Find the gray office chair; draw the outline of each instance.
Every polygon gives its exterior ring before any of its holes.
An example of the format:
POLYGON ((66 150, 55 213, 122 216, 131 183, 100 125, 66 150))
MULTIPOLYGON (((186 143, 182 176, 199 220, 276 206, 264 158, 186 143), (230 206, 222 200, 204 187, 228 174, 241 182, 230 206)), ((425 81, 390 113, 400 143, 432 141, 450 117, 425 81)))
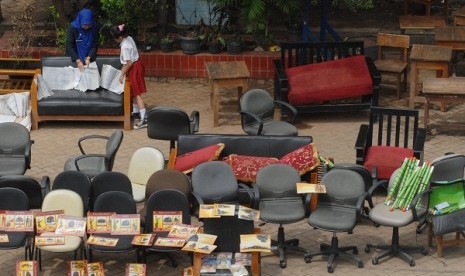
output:
POLYGON ((80 171, 84 173, 90 178, 92 178, 98 174, 104 171, 112 171, 113 166, 116 154, 122 142, 123 138, 123 130, 115 130, 110 136, 96 135, 90 135, 82 137, 78 141, 78 146, 82 155, 69 158, 65 163, 64 167, 64 171, 76 170, 80 171), (104 154, 99 154, 86 152, 83 145, 88 141, 85 140, 90 140, 92 139, 101 139, 106 140, 105 150, 106 150, 104 154))
POLYGON ((301 181, 299 173, 292 166, 281 164, 274 164, 261 168, 257 174, 256 183, 255 196, 259 201, 260 218, 263 222, 278 224, 278 241, 272 241, 272 251, 278 255, 281 269, 287 266, 285 251, 292 250, 302 252, 306 252, 306 250, 298 246, 299 240, 297 239, 285 240, 285 237, 283 225, 299 222, 307 216, 309 212, 309 208, 305 208, 310 204, 304 202, 303 198, 297 193, 296 184, 301 181))
POLYGON ((27 128, 20 124, 12 122, 0 123, 0 176, 11 175, 23 175, 27 169, 30 169, 31 157, 31 145, 35 142, 30 139, 30 134, 27 128))
MULTIPOLYGON (((416 221, 421 221, 427 214, 427 204, 422 201, 427 199, 427 197, 416 196, 413 200, 411 206, 410 211, 404 211, 397 209, 392 210, 391 206, 385 205, 384 201, 374 206, 374 207, 369 214, 369 218, 376 224, 393 228, 391 245, 374 245, 369 243, 366 245, 365 252, 367 253, 371 252, 371 248, 375 248, 384 250, 379 254, 372 258, 372 264, 377 265, 382 258, 389 256, 399 256, 411 266, 415 266, 415 262, 412 256, 407 253, 410 251, 419 251, 426 256, 428 250, 421 246, 400 246, 399 239, 399 228, 406 226, 416 221), (422 202, 418 202, 421 198, 422 202)), ((388 190, 389 192, 400 169, 397 169, 391 176, 388 185, 388 190)), ((385 185, 381 180, 372 190, 373 191, 377 187, 385 185)))
POLYGON ((267 91, 260 89, 251 89, 241 96, 240 103, 241 124, 242 124, 243 131, 249 135, 280 135, 297 136, 298 132, 297 128, 293 125, 295 118, 297 115, 297 110, 289 104, 278 100, 275 101, 267 91), (284 112, 290 114, 289 118, 290 123, 274 119, 275 108, 275 104, 279 104, 281 108, 285 108, 288 112, 284 112))
POLYGON ((327 271, 331 274, 334 270, 334 261, 336 257, 340 257, 350 261, 355 261, 358 267, 362 268, 364 265, 361 259, 355 256, 358 252, 357 246, 349 246, 339 247, 337 234, 342 232, 351 233, 357 224, 363 211, 363 207, 364 201, 367 195, 365 191, 365 182, 359 173, 351 170, 338 169, 336 170, 330 170, 323 178, 321 182, 326 188, 326 194, 319 194, 317 206, 309 217, 309 224, 315 228, 325 231, 332 232, 331 244, 321 244, 319 252, 310 252, 304 255, 304 259, 308 264, 314 256, 321 255, 328 255, 327 271), (354 255, 349 254, 345 251, 352 251, 354 255))

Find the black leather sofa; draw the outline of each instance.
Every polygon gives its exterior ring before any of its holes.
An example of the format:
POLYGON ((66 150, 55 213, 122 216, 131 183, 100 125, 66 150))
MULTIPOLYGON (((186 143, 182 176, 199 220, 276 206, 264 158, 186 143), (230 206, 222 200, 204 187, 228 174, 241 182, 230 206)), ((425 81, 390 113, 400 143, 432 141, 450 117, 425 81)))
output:
MULTIPOLYGON (((131 130, 130 115, 130 96, 129 79, 126 80, 124 92, 120 95, 101 88, 91 91, 82 92, 78 90, 53 90, 53 95, 37 101, 37 74, 40 74, 43 67, 47 66, 54 67, 60 67, 75 66, 75 63, 71 61, 70 57, 64 56, 49 56, 41 58, 41 70, 38 69, 31 88, 31 99, 32 129, 38 129, 39 122, 46 121, 120 121, 124 123, 124 130, 131 130)), ((100 72, 103 64, 108 64, 120 70, 121 66, 119 56, 98 56, 96 59, 97 65, 100 72)))

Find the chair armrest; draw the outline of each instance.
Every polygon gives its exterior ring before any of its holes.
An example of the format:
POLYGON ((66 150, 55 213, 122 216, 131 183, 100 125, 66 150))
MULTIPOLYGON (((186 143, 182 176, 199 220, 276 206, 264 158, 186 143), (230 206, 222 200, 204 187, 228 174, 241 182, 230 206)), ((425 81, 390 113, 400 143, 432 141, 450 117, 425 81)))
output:
POLYGON ((255 182, 254 184, 253 182, 252 187, 251 185, 254 195, 254 200, 255 198, 254 205, 252 205, 252 208, 258 210, 259 208, 260 195, 258 187, 255 182))
POLYGON ((199 111, 192 111, 191 115, 190 116, 190 125, 191 123, 190 131, 191 129, 191 134, 196 133, 199 131, 199 115, 199 111))
POLYGON ((378 181, 372 185, 372 186, 367 193, 368 193, 367 197, 367 201, 371 202, 372 205, 372 198, 374 193, 378 188, 387 186, 389 181, 387 180, 380 180, 382 181, 378 181))
POLYGON ((74 161, 75 162, 75 166, 78 171, 80 171, 78 164, 79 161, 84 159, 87 158, 103 158, 105 161, 105 169, 108 170, 109 170, 109 161, 105 155, 101 154, 83 154, 85 155, 77 156, 74 161))
POLYGON ((42 192, 42 198, 46 198, 45 197, 48 193, 50 190, 50 178, 47 176, 43 176, 39 184, 40 184, 42 192))
POLYGON ((412 201, 412 202, 409 207, 411 209, 414 221, 418 221, 427 215, 429 207, 429 200, 428 200, 430 193, 431 195, 431 190, 426 190, 416 195, 412 201), (426 205, 424 209, 419 210, 417 206, 421 199, 426 201, 426 205))
POLYGON ((424 148, 426 137, 426 129, 422 128, 418 128, 417 135, 416 133, 415 141, 413 146, 414 154, 415 157, 421 161, 419 162, 423 162, 423 158, 424 148))
POLYGON ((240 190, 246 191, 249 197, 249 206, 253 207, 255 203, 255 195, 250 187, 243 183, 238 183, 239 189, 240 190))
POLYGON ((274 102, 282 107, 284 107, 288 110, 292 112, 292 116, 288 121, 292 124, 294 124, 295 120, 297 116, 298 112, 296 108, 290 104, 286 102, 278 100, 275 100, 274 102))
POLYGON ((362 124, 359 129, 358 135, 355 143, 356 157, 356 164, 363 165, 365 157, 365 149, 367 145, 367 141, 369 126, 366 124, 362 124))
POLYGON ((83 148, 82 143, 84 141, 90 139, 103 139, 108 140, 109 138, 109 136, 99 135, 89 135, 87 136, 86 136, 79 138, 78 142, 78 146, 82 154, 84 155, 86 154, 83 148))
POLYGON ((305 195, 304 201, 305 213, 305 217, 308 217, 310 215, 311 211, 311 204, 312 198, 317 198, 312 196, 313 194, 311 193, 309 193, 305 195))
POLYGON ((25 156, 25 162, 26 168, 30 169, 31 168, 30 163, 31 165, 31 153, 32 155, 31 147, 33 143, 34 145, 34 140, 30 140, 29 143, 26 144, 24 156, 25 156))
POLYGON ((358 199, 355 207, 357 211, 356 214, 356 220, 359 221, 360 221, 362 215, 364 211, 364 202, 369 199, 371 202, 371 197, 368 192, 364 192, 358 199))
POLYGON ((41 74, 41 70, 36 68, 36 72, 33 78, 33 80, 31 84, 30 94, 31 106, 31 118, 32 124, 31 128, 34 130, 38 129, 38 97, 38 92, 37 79, 39 74, 41 74))
POLYGON ((240 111, 241 116, 249 116, 253 118, 259 125, 259 127, 256 135, 260 135, 262 131, 263 127, 263 120, 258 116, 252 113, 244 111, 240 111))

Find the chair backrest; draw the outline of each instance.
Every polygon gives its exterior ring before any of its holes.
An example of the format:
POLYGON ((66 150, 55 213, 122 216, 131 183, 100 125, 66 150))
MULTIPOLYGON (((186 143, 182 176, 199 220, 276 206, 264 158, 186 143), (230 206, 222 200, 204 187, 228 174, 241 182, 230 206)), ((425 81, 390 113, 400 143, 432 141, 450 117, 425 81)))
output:
POLYGON ((292 167, 288 165, 282 164, 273 164, 264 167, 258 171, 256 179, 256 184, 259 190, 260 200, 265 199, 272 199, 277 200, 289 198, 298 196, 296 187, 296 183, 301 182, 300 174, 292 167))
POLYGON ((128 176, 132 184, 146 185, 149 178, 153 173, 164 168, 165 162, 163 153, 159 150, 153 147, 143 147, 136 150, 133 154, 130 160, 128 172, 128 176))
POLYGON ((16 188, 22 190, 27 196, 29 200, 29 209, 40 209, 42 205, 43 200, 43 196, 42 189, 38 181, 31 177, 22 175, 12 175, 10 176, 4 176, 0 178, 0 188, 8 187, 12 188, 16 188))
POLYGON ((182 110, 174 107, 157 106, 152 109, 148 112, 147 119, 148 124, 147 131, 148 138, 162 140, 166 140, 171 142, 171 148, 174 148, 174 144, 177 140, 179 135, 184 134, 192 134, 193 132, 188 114, 182 110))
POLYGON ((362 165, 355 164, 349 163, 337 163, 330 169, 333 170, 341 169, 346 170, 351 170, 357 172, 363 179, 365 183, 365 191, 368 192, 370 188, 371 188, 373 184, 373 180, 371 172, 368 169, 362 165))
POLYGON ((83 203, 84 214, 86 214, 89 208, 90 199, 91 193, 91 181, 87 175, 80 171, 63 171, 58 174, 53 181, 52 190, 65 189, 73 191, 80 195, 83 203))
POLYGON ((465 155, 459 154, 448 154, 435 159, 431 161, 431 165, 434 166, 434 169, 431 176, 431 182, 440 181, 451 181, 459 179, 464 179, 465 171, 465 155))
POLYGON ((28 197, 24 192, 19 189, 10 187, 4 187, 0 188, 0 210, 20 211, 29 210, 29 201, 28 197))
POLYGON ((355 171, 349 170, 340 169, 336 170, 331 170, 325 174, 322 180, 322 184, 326 186, 326 193, 318 195, 318 205, 325 204, 337 205, 342 206, 355 206, 359 198, 365 191, 365 182, 361 175, 355 171))
MULTIPOLYGON (((261 118, 263 120, 273 120, 274 116, 275 106, 274 101, 270 94, 266 90, 260 89, 252 89, 243 94, 240 99, 240 111, 242 111, 254 114, 261 118)), ((242 125, 248 125, 257 121, 249 116, 242 116, 242 125)))
POLYGON ((201 197, 206 204, 226 202, 236 201, 238 197, 238 186, 236 178, 230 166, 224 162, 220 161, 209 161, 194 167, 191 178, 192 190, 201 197))
POLYGON ((368 147, 373 145, 384 146, 391 146, 407 148, 413 148, 419 127, 419 117, 418 110, 412 109, 385 108, 381 107, 372 107, 370 112, 369 133, 367 143, 368 147))
POLYGON ((29 130, 24 126, 20 124, 12 122, 5 122, 0 124, 0 134, 1 132, 0 141, 0 155, 24 155, 25 153, 26 146, 31 142, 29 130))
POLYGON ((386 59, 384 50, 388 48, 397 48, 402 52, 398 55, 402 61, 404 62, 408 62, 408 50, 410 46, 410 35, 404 35, 384 33, 377 33, 378 56, 378 60, 386 59))
POLYGON ((60 189, 56 190, 51 190, 45 197, 42 206, 42 212, 49 211, 62 210, 64 211, 64 215, 75 216, 81 217, 84 216, 84 208, 81 196, 75 192, 70 190, 64 189, 60 189))
POLYGON ((146 208, 145 227, 145 232, 149 233, 153 231, 153 211, 182 211, 182 224, 191 224, 190 209, 190 204, 187 197, 183 192, 173 189, 165 189, 163 190, 159 190, 152 194, 148 200, 146 208))
POLYGON ((94 204, 94 210, 92 211, 99 212, 114 212, 118 214, 136 214, 137 212, 136 204, 131 195, 127 193, 119 191, 110 191, 102 194, 97 197, 94 204))
POLYGON ((123 131, 119 129, 120 130, 115 130, 109 138, 106 144, 106 154, 105 154, 108 161, 109 169, 111 171, 113 167, 116 154, 122 142, 123 138, 123 131))
POLYGON ((110 171, 100 173, 94 177, 91 181, 91 194, 90 205, 92 209, 98 196, 106 192, 113 191, 117 191, 124 192, 133 197, 131 182, 129 178, 124 174, 120 172, 110 171))
POLYGON ((147 182, 145 198, 148 200, 152 194, 159 190, 168 189, 174 189, 179 191, 185 194, 188 199, 189 199, 191 191, 191 186, 190 181, 187 175, 177 170, 171 169, 163 169, 155 172, 151 175, 147 182))

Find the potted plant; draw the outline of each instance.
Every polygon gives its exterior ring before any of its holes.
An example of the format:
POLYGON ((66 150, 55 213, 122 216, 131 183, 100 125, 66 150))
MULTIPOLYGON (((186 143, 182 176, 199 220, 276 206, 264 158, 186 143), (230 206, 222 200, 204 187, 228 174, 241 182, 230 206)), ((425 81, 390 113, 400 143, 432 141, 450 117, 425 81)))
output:
POLYGON ((226 46, 228 53, 233 54, 238 54, 242 52, 243 43, 242 38, 240 35, 241 34, 235 34, 231 39, 227 40, 226 45, 226 46))
POLYGON ((209 33, 206 38, 206 44, 208 48, 209 53, 214 54, 216 54, 222 51, 222 50, 225 45, 225 41, 224 39, 219 32, 215 31, 209 33))
POLYGON ((158 39, 157 34, 155 33, 151 33, 153 34, 149 34, 148 37, 145 38, 143 44, 143 51, 146 52, 151 51, 156 44, 158 39))
POLYGON ((173 37, 169 35, 167 35, 167 36, 161 39, 160 42, 160 48, 162 52, 166 53, 174 51, 175 45, 175 41, 173 37))
POLYGON ((198 25, 196 26, 192 26, 189 30, 179 37, 180 46, 184 54, 195 54, 199 53, 201 48, 202 38, 205 38, 207 28, 205 24, 202 19, 201 19, 198 25))

